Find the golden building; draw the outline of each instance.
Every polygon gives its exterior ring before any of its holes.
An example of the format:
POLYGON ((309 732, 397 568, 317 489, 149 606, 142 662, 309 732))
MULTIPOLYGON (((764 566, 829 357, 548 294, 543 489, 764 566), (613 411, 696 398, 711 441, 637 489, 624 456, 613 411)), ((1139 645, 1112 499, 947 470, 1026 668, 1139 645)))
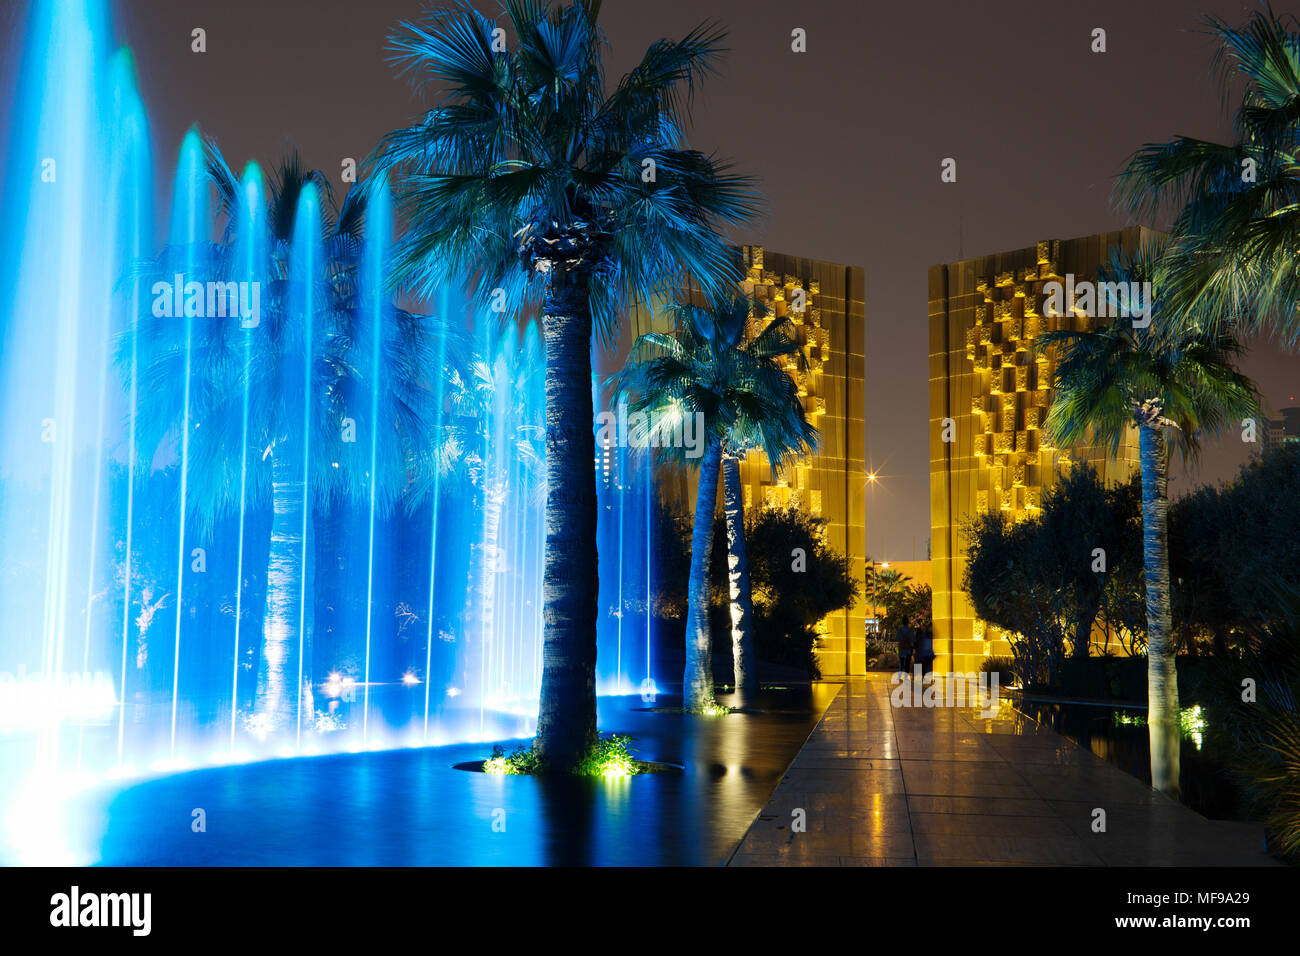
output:
MULTIPOLYGON (((793 360, 786 367, 798 384, 805 411, 820 433, 820 452, 791 468, 778 481, 761 454, 751 454, 741 466, 746 508, 758 501, 777 506, 795 504, 826 520, 827 543, 850 558, 852 574, 865 594, 865 326, 864 273, 863 269, 765 251, 762 247, 743 247, 747 291, 769 303, 775 315, 791 315, 805 346, 806 368, 801 371, 793 360), (802 298, 803 310, 793 308, 802 298)), ((866 600, 860 599, 853 607, 826 617, 817 627, 822 640, 817 661, 824 677, 864 673, 866 600)))
MULTIPOLYGON (((850 557, 852 572, 865 595, 865 334, 864 271, 860 268, 765 251, 761 246, 743 246, 744 290, 769 306, 772 316, 790 315, 804 347, 805 368, 791 359, 785 368, 798 384, 805 411, 820 433, 820 451, 775 477, 761 453, 751 453, 740 466, 746 510, 758 505, 797 506, 826 520, 826 539, 832 547, 850 557)), ((818 658, 823 677, 864 673, 866 600, 860 599, 852 608, 829 615, 817 627, 822 640, 818 658)), ((675 484, 670 477, 664 493, 688 514, 694 507, 696 478, 679 473, 675 484)), ((768 319, 753 321, 756 328, 768 319)))
POLYGON ((1066 281, 1067 274, 1089 282, 1117 244, 1132 249, 1149 231, 1137 227, 1070 240, 1047 240, 1032 247, 929 268, 931 551, 936 670, 975 671, 984 657, 1011 655, 1006 634, 975 617, 961 585, 965 566, 962 524, 977 513, 999 509, 1017 520, 1033 515, 1059 472, 1077 461, 1092 465, 1107 485, 1128 479, 1138 467, 1136 430, 1130 432, 1114 459, 1101 447, 1056 449, 1041 428, 1050 400, 1055 361, 1051 351, 1035 352, 1033 342, 1044 330, 1060 328, 1084 329, 1097 321, 1077 312, 1061 317, 1045 315, 1045 284, 1066 281))

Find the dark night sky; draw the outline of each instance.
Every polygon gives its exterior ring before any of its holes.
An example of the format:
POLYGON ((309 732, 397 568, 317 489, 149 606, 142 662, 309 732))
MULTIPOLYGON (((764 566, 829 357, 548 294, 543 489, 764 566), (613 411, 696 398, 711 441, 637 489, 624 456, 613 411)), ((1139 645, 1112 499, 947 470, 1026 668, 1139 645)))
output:
MULTIPOLYGON (((1133 147, 1179 134, 1223 139, 1228 134, 1208 65, 1212 43, 1196 30, 1205 2, 1107 0, 1078 4, 1058 0, 876 4, 850 0, 606 0, 602 21, 612 45, 608 70, 621 75, 657 36, 679 37, 703 18, 719 19, 730 31, 728 59, 697 100, 693 145, 734 158, 763 184, 770 204, 764 223, 743 239, 780 251, 866 267, 868 448, 884 479, 869 503, 868 549, 894 560, 925 556, 928 529, 926 268, 937 263, 1125 226, 1107 204, 1111 178, 1133 147), (941 184, 938 163, 950 155, 958 160, 958 183, 941 184), (1088 51, 1093 27, 1107 30, 1108 53, 1088 51), (807 30, 808 53, 790 52, 792 28, 807 30)), ((197 121, 237 167, 251 157, 268 164, 295 142, 310 164, 337 173, 342 156, 363 157, 381 134, 424 111, 383 60, 385 35, 400 18, 418 14, 419 0, 114 0, 120 39, 134 48, 160 170, 171 170, 183 130, 197 121), (208 53, 190 53, 190 30, 207 29, 208 53)), ((1274 409, 1293 403, 1300 360, 1258 342, 1245 365, 1274 409)), ((1196 473, 1176 477, 1174 492, 1231 475, 1246 453, 1235 433, 1209 451, 1196 473)), ((1240 22, 1252 3, 1210 3, 1209 12, 1240 22)))

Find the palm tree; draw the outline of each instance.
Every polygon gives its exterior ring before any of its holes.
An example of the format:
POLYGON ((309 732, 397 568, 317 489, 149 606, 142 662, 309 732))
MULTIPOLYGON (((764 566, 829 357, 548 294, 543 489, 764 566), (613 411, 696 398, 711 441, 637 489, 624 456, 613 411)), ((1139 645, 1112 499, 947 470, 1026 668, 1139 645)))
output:
POLYGON ((880 569, 872 566, 870 572, 872 581, 870 590, 874 616, 877 607, 884 607, 886 619, 894 616, 894 611, 905 595, 911 578, 896 569, 880 569))
POLYGON ((723 289, 739 277, 738 262, 717 229, 750 220, 758 202, 751 184, 714 158, 685 148, 683 131, 691 95, 718 58, 724 34, 709 25, 697 28, 680 41, 657 40, 612 91, 605 88, 598 0, 559 6, 540 0, 507 0, 503 10, 514 37, 464 2, 401 25, 391 42, 397 64, 439 87, 439 100, 419 123, 386 135, 372 161, 396 174, 396 193, 408 226, 396 255, 394 280, 418 292, 467 277, 471 290, 485 306, 520 313, 539 291, 546 360, 546 521, 543 672, 535 751, 541 764, 556 771, 574 767, 596 739, 595 670, 597 601, 596 493, 591 364, 592 332, 608 343, 626 309, 648 303, 687 273, 708 291, 723 289))
POLYGON ((818 445, 817 430, 806 418, 795 383, 778 360, 786 356, 802 357, 801 345, 790 316, 770 319, 752 339, 749 334, 751 316, 761 322, 768 316, 764 304, 735 292, 706 307, 683 301, 674 305, 674 332, 641 334, 633 345, 626 367, 617 377, 619 395, 631 395, 630 411, 648 414, 659 429, 670 429, 685 416, 700 416, 707 444, 699 462, 690 462, 683 449, 670 449, 676 461, 698 465, 700 473, 693 527, 684 685, 684 708, 696 713, 714 707, 709 619, 709 573, 719 472, 723 473, 734 672, 737 693, 741 702, 758 692, 757 672, 753 655, 753 616, 749 565, 745 547, 743 501, 738 463, 751 449, 763 452, 775 473, 818 445))
MULTIPOLYGON (((305 585, 315 505, 368 499, 372 483, 368 443, 353 441, 345 424, 350 420, 361 435, 374 427, 393 437, 380 443, 374 483, 379 511, 389 511, 403 498, 414 475, 411 448, 435 444, 429 377, 436 334, 449 336, 448 364, 460 363, 459 336, 441 321, 389 307, 379 332, 361 304, 359 268, 367 199, 353 189, 335 210, 328 180, 291 154, 282 162, 266 190, 264 208, 256 208, 261 181, 254 167, 240 183, 214 144, 207 144, 206 182, 214 187, 226 225, 220 242, 201 241, 198 248, 173 243, 136 268, 144 278, 170 280, 174 274, 197 269, 207 281, 255 280, 263 283, 261 320, 250 329, 228 319, 179 320, 146 313, 139 321, 139 463, 149 467, 159 449, 177 442, 188 419, 187 507, 206 534, 221 516, 268 508, 272 514, 263 636, 253 717, 255 728, 266 731, 310 723, 311 643, 310 606, 305 585), (309 240, 316 240, 321 260, 313 275, 305 276, 293 256, 309 240), (301 681, 295 695, 290 678, 301 637, 301 681), (318 209, 320 223, 299 220, 304 210, 318 209), (379 333, 379 363, 371 361, 373 336, 379 333), (372 422, 372 394, 378 388, 377 417, 372 422)), ((119 356, 129 371, 129 342, 119 356)))
POLYGON ((1254 12, 1242 28, 1233 28, 1217 17, 1205 17, 1206 26, 1219 45, 1213 61, 1221 80, 1225 103, 1230 95, 1240 102, 1233 116, 1234 142, 1224 144, 1182 135, 1164 143, 1147 144, 1132 155, 1117 180, 1114 195, 1116 203, 1142 221, 1153 221, 1161 212, 1172 216, 1170 264, 1165 285, 1171 307, 1200 315, 1208 329, 1232 322, 1242 335, 1272 328, 1292 348, 1300 341, 1300 129, 1300 22, 1293 17, 1280 18, 1268 7, 1254 12), (1244 95, 1235 89, 1243 82, 1244 95))
MULTIPOLYGON (((1162 298, 1152 295, 1150 323, 1140 328, 1122 319, 1093 331, 1052 330, 1040 336, 1039 347, 1058 347, 1053 398, 1044 428, 1060 445, 1098 444, 1116 453, 1129 427, 1139 432, 1148 654, 1148 717, 1153 788, 1172 795, 1178 794, 1180 728, 1174 640, 1172 635, 1167 527, 1169 448, 1176 445, 1185 455, 1196 455, 1202 433, 1213 433, 1238 414, 1250 414, 1256 407, 1254 386, 1233 365, 1242 348, 1225 332, 1208 331, 1188 317, 1161 308, 1162 298)), ((1099 272, 1102 282, 1151 282, 1158 293, 1166 248, 1164 240, 1153 240, 1131 252, 1118 248, 1099 272)))

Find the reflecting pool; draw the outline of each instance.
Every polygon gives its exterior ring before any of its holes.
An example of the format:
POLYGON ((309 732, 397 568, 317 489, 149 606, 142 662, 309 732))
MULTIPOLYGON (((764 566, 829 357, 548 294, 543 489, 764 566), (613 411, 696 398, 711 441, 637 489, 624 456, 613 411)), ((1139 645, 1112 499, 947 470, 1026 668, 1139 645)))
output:
POLYGON ((630 735, 637 758, 680 765, 684 772, 609 779, 505 777, 454 769, 453 764, 484 758, 492 743, 460 744, 278 760, 174 774, 119 790, 102 787, 75 797, 62 809, 61 850, 69 860, 115 865, 717 865, 727 860, 833 696, 836 685, 816 684, 764 692, 757 712, 702 719, 661 712, 679 701, 663 695, 650 704, 635 696, 600 698, 601 728, 630 735))

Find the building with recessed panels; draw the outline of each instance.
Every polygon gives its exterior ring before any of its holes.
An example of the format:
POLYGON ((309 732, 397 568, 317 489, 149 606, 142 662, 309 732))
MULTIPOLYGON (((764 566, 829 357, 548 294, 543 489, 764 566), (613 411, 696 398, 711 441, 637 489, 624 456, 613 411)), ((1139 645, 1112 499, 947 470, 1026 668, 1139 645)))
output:
POLYGON ((1056 358, 1051 351, 1036 352, 1033 342, 1045 330, 1065 327, 1082 330, 1096 321, 1083 314, 1047 315, 1044 287, 1052 281, 1093 280, 1115 245, 1133 248, 1151 234, 1148 229, 1136 228, 1067 240, 1048 240, 1023 249, 933 266, 929 270, 929 337, 931 525, 931 564, 936 670, 977 671, 984 657, 1011 655, 1007 635, 975 617, 961 585, 965 567, 962 525, 977 513, 1001 510, 1017 521, 1034 514, 1057 475, 1079 463, 1089 463, 1108 485, 1127 480, 1138 468, 1137 434, 1133 429, 1114 458, 1096 446, 1067 449, 1055 448, 1042 428, 1050 400, 1056 358))
MULTIPOLYGON (((861 593, 866 595, 865 512, 865 276, 861 268, 768 251, 756 245, 739 249, 745 271, 744 290, 766 304, 773 316, 791 316, 803 346, 805 363, 788 360, 786 370, 797 382, 806 413, 820 433, 820 451, 776 477, 760 452, 751 453, 740 466, 746 510, 759 505, 796 506, 824 519, 828 544, 848 556, 861 593)), ((867 601, 861 598, 852 608, 829 615, 819 623, 819 667, 824 677, 865 673, 867 601)), ((684 514, 694 512, 696 475, 677 473, 660 477, 661 492, 684 514)), ((668 326, 664 317, 631 316, 630 334, 668 326)), ((752 320, 754 333, 771 318, 752 320)))

